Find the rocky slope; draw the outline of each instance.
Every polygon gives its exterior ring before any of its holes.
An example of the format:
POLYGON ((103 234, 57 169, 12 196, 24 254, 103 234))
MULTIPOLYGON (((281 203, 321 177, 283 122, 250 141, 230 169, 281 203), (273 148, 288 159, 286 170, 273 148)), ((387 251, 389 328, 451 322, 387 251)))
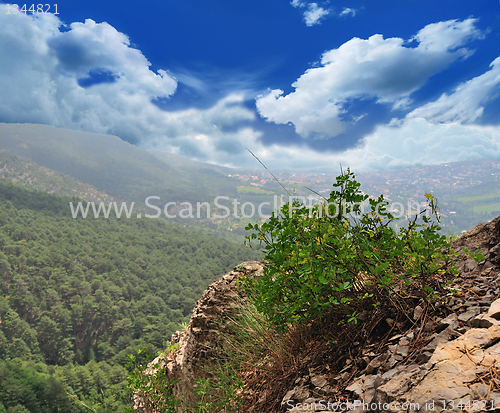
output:
MULTIPOLYGON (((451 285, 452 289, 431 308, 424 305, 424 301, 413 310, 414 327, 402 334, 396 334, 385 341, 383 345, 372 343, 363 347, 360 360, 363 370, 358 369, 360 364, 346 358, 344 368, 333 371, 315 365, 298 375, 291 387, 281 389, 279 399, 269 405, 275 406, 268 412, 335 411, 411 412, 416 411, 465 411, 469 412, 500 411, 500 217, 489 222, 481 224, 454 242, 452 246, 458 251, 480 249, 486 257, 479 264, 465 255, 458 265, 461 273, 451 285)), ((174 335, 173 341, 179 343, 178 349, 173 353, 158 359, 169 378, 178 380, 174 393, 181 398, 193 399, 192 384, 197 373, 213 358, 215 350, 222 345, 221 333, 227 324, 236 297, 243 297, 236 287, 236 280, 243 273, 262 271, 263 263, 251 262, 243 264, 210 285, 198 302, 187 329, 174 335)), ((265 409, 246 404, 245 411, 266 411, 265 409)), ((146 412, 141 407, 141 399, 136 396, 135 407, 137 411, 146 412)))

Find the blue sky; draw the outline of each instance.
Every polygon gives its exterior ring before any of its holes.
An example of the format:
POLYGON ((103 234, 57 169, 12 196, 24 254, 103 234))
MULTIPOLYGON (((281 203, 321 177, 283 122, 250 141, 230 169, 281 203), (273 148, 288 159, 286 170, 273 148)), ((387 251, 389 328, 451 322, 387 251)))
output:
POLYGON ((358 171, 387 169, 481 158, 500 160, 500 4, 499 0, 451 1, 311 1, 177 0, 138 2, 72 2, 64 0, 57 3, 58 15, 23 13, 14 4, 0 3, 0 122, 41 123, 72 129, 113 134, 142 148, 165 150, 195 159, 227 165, 259 167, 244 147, 251 149, 272 171, 337 171, 339 162, 358 171))

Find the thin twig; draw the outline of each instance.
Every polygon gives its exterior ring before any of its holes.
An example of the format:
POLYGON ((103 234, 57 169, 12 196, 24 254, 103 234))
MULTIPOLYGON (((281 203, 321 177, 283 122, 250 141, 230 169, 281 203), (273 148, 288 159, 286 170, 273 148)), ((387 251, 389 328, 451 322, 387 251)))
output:
POLYGON ((319 196, 325 200, 327 200, 327 198, 326 198, 317 192, 310 188, 306 186, 303 187, 310 191, 319 196))
POLYGON ((264 167, 279 184, 285 191, 290 197, 291 195, 283 185, 274 175, 260 160, 250 149, 246 148, 255 159, 264 167))

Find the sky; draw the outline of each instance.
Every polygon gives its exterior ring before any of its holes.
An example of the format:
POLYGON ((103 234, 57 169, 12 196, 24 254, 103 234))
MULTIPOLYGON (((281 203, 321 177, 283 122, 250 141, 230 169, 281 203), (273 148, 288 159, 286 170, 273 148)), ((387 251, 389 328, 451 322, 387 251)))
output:
POLYGON ((325 1, 291 0, 170 0, 135 2, 123 0, 73 2, 65 0, 49 4, 16 4, 0 2, 0 123, 40 123, 68 129, 111 134, 141 148, 162 150, 202 161, 237 167, 261 167, 247 149, 251 150, 271 171, 306 172, 338 172, 340 164, 359 172, 391 169, 483 158, 500 161, 500 0, 365 0, 325 1))

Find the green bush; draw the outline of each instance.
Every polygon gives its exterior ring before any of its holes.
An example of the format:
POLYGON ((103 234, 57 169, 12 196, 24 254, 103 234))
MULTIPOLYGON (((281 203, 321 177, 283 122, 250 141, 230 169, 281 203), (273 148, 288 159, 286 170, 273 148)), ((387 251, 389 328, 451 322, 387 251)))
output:
POLYGON ((243 382, 238 376, 234 361, 223 358, 206 367, 212 368, 211 378, 201 378, 195 381, 195 393, 197 397, 196 405, 194 408, 186 410, 186 412, 207 413, 235 413, 239 412, 244 400, 240 397, 239 392, 245 387, 243 382))
MULTIPOLYGON (((145 411, 153 411, 161 413, 177 413, 180 403, 173 394, 172 388, 177 382, 168 379, 164 370, 161 366, 161 361, 154 364, 147 364, 154 359, 153 353, 147 353, 145 348, 136 349, 136 354, 127 356, 127 365, 131 370, 128 375, 128 383, 126 389, 136 393, 142 400, 145 411)), ((175 350, 176 346, 168 343, 166 353, 175 350)), ((134 413, 134 408, 130 407, 126 410, 134 413)))
MULTIPOLYGON (((171 380, 166 376, 164 366, 159 362, 152 364, 154 357, 153 353, 147 353, 145 348, 137 349, 135 355, 127 355, 128 365, 131 369, 128 375, 128 384, 126 388, 142 399, 142 409, 149 412, 168 413, 214 413, 219 412, 230 413, 237 412, 243 401, 238 393, 244 386, 242 381, 238 377, 234 362, 225 357, 205 366, 210 372, 211 378, 203 377, 196 380, 192 389, 197 398, 192 406, 187 405, 186 400, 177 398, 172 389, 178 382, 171 380)), ((177 349, 177 344, 173 345, 167 343, 166 355, 177 349)), ((134 412, 134 408, 128 407, 127 412, 134 412)))
POLYGON ((246 229, 254 231, 246 237, 250 241, 255 240, 264 243, 267 263, 262 278, 245 278, 244 284, 248 292, 253 296, 257 309, 264 314, 281 330, 286 324, 314 320, 336 311, 347 315, 347 321, 356 321, 361 310, 389 302, 397 307, 398 299, 408 296, 410 291, 414 295, 431 299, 437 286, 436 277, 456 272, 453 265, 458 255, 449 248, 448 238, 439 234, 437 199, 427 193, 428 207, 416 215, 407 228, 395 229, 393 224, 397 220, 387 209, 388 203, 382 195, 377 199, 371 199, 360 191, 360 185, 349 169, 338 176, 328 199, 321 203, 308 206, 298 200, 285 204, 265 224, 249 224, 246 229), (364 207, 370 207, 366 213, 364 207))

